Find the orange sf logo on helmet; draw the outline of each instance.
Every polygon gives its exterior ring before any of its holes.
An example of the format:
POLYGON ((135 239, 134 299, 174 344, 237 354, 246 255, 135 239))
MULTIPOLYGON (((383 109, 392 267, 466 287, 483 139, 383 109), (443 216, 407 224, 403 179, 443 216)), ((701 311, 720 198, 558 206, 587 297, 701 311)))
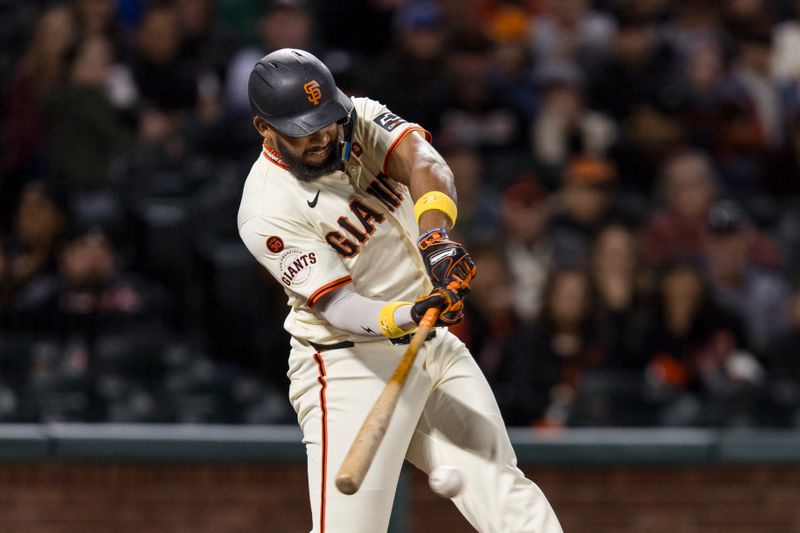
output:
POLYGON ((308 101, 312 103, 315 106, 317 106, 321 97, 321 92, 319 84, 316 80, 311 80, 303 85, 304 90, 307 96, 308 101))

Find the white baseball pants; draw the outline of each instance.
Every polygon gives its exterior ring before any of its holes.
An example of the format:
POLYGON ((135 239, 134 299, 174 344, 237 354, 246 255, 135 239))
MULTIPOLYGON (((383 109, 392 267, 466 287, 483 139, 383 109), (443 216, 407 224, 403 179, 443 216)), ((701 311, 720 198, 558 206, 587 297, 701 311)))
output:
POLYGON ((335 476, 359 428, 407 347, 384 340, 358 343, 353 347, 318 352, 293 340, 289 364, 290 398, 302 429, 307 450, 309 490, 313 525, 312 533, 383 533, 387 531, 396 485, 405 458, 428 475, 438 464, 458 467, 464 479, 464 490, 452 500, 465 517, 480 533, 562 533, 557 517, 541 490, 516 467, 516 459, 494 396, 484 376, 463 343, 445 329, 439 329, 435 338, 428 340, 420 350, 382 443, 359 491, 353 495, 344 495, 335 487, 335 476))

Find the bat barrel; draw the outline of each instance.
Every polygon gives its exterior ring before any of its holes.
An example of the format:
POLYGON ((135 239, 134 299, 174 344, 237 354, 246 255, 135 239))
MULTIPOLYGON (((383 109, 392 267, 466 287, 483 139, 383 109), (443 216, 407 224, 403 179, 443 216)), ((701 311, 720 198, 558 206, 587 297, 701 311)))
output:
POLYGON ((348 452, 337 474, 335 482, 336 486, 343 494, 351 495, 358 491, 374 458, 378 448, 385 434, 409 372, 417 353, 437 319, 440 310, 433 308, 427 311, 399 364, 365 419, 348 452))

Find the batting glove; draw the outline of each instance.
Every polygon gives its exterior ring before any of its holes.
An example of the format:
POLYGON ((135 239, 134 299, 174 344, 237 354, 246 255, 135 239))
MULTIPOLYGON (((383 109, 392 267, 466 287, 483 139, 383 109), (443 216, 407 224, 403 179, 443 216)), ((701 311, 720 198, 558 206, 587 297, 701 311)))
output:
POLYGON ((438 228, 429 231, 422 235, 418 241, 418 247, 430 278, 435 288, 448 292, 453 298, 451 305, 461 299, 469 290, 469 284, 476 274, 476 264, 462 245, 450 239, 445 229, 438 228))
POLYGON ((449 291, 438 289, 434 289, 431 293, 418 299, 412 306, 410 312, 412 320, 419 325, 426 311, 431 308, 439 308, 441 311, 435 325, 437 327, 444 327, 453 325, 459 322, 463 319, 463 312, 464 308, 462 299, 465 293, 458 295, 449 291))

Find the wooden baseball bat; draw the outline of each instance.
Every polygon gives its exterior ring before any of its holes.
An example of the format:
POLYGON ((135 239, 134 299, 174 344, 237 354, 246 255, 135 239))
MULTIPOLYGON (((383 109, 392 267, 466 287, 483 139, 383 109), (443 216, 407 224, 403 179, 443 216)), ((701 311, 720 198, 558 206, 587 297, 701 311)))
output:
POLYGON ((383 439, 399 398, 417 354, 438 319, 440 309, 431 307, 426 312, 421 321, 396 369, 365 419, 341 465, 335 481, 337 488, 344 494, 351 495, 358 491, 373 460, 379 446, 383 439))

